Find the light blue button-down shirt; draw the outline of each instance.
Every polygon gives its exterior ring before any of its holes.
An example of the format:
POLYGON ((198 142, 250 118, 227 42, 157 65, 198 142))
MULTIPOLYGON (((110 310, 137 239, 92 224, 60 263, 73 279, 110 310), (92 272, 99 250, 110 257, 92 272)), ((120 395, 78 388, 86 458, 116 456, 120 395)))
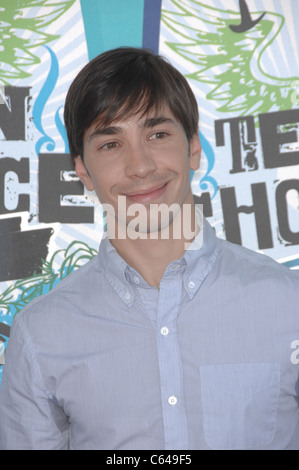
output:
POLYGON ((17 316, 13 324, 7 351, 0 394, 0 449, 169 449, 176 450, 199 449, 299 449, 299 355, 294 348, 299 337, 299 274, 283 267, 269 258, 216 238, 210 225, 204 221, 203 246, 197 250, 188 250, 180 260, 173 261, 166 269, 158 289, 150 286, 120 257, 107 239, 102 240, 98 256, 61 282, 48 294, 36 299, 17 316))

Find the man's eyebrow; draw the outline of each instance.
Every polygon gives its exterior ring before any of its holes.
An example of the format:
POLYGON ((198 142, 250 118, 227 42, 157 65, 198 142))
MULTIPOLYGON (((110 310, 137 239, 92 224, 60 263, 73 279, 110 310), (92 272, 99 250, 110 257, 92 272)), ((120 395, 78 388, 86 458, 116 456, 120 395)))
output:
MULTIPOLYGON (((101 127, 95 128, 88 136, 86 141, 90 142, 94 139, 99 136, 111 135, 115 135, 122 132, 122 127, 120 126, 111 126, 107 127, 101 127)), ((141 122, 141 127, 146 128, 151 128, 161 124, 167 123, 175 125, 175 121, 171 118, 162 116, 158 116, 158 117, 147 118, 142 124, 141 122)))
POLYGON ((114 135, 122 131, 121 127, 113 126, 109 126, 111 127, 101 127, 97 128, 91 132, 91 134, 87 136, 87 141, 90 142, 94 139, 99 136, 106 135, 114 135))
POLYGON ((143 126, 145 128, 149 128, 154 127, 158 125, 166 123, 175 124, 175 121, 172 119, 167 117, 161 116, 162 117, 157 117, 149 118, 144 121, 143 126))

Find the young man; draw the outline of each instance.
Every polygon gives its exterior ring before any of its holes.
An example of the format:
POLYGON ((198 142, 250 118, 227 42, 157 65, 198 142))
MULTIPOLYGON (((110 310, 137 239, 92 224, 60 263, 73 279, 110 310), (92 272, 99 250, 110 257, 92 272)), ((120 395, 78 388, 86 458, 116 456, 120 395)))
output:
POLYGON ((198 111, 196 101, 184 77, 162 58, 142 49, 120 48, 103 54, 91 61, 79 74, 70 87, 65 106, 65 122, 77 173, 88 190, 95 190, 106 212, 108 236, 102 239, 98 256, 64 280, 48 294, 35 300, 15 318, 7 351, 0 397, 0 447, 7 449, 167 449, 176 450, 199 449, 299 449, 299 301, 299 276, 271 259, 217 238, 209 224, 195 208, 190 186, 190 169, 196 170, 199 165, 198 111))

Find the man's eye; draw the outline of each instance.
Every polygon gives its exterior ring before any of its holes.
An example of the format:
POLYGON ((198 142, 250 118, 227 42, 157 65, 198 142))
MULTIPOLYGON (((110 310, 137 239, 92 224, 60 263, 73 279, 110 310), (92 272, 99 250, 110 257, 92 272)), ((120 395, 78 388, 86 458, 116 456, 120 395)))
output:
POLYGON ((118 144, 117 142, 109 142, 105 144, 100 147, 100 151, 101 149, 106 150, 112 150, 116 148, 117 148, 118 144))
POLYGON ((155 139, 162 139, 168 136, 168 133, 166 132, 156 132, 158 133, 154 133, 150 138, 150 140, 155 139))

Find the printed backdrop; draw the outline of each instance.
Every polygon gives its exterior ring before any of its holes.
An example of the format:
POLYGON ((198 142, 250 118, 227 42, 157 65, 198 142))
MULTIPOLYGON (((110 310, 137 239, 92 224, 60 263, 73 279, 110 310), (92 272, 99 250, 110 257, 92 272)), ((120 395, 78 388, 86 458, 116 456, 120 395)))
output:
POLYGON ((96 255, 101 238, 103 226, 101 207, 93 193, 87 193, 76 177, 70 160, 63 118, 64 98, 71 82, 82 67, 97 54, 118 46, 148 47, 167 57, 187 78, 197 98, 201 116, 200 133, 203 149, 201 170, 190 176, 196 201, 203 204, 205 214, 219 236, 268 255, 292 269, 299 269, 299 0, 137 0, 0 0, 0 242, 1 252, 0 275, 0 363, 3 364, 12 321, 16 314, 35 297, 46 293, 63 278, 96 255))

